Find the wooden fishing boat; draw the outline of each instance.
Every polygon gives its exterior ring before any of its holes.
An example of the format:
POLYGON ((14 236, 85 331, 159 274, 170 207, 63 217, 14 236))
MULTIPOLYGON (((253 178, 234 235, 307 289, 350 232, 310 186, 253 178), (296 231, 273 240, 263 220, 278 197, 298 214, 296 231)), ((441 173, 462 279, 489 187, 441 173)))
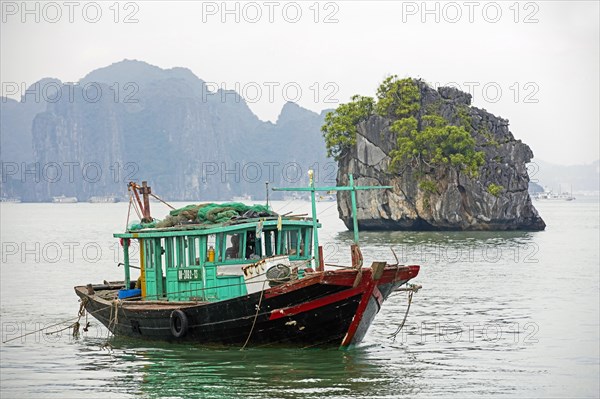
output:
MULTIPOLYGON (((417 275, 420 267, 375 262, 369 267, 362 267, 362 256, 358 243, 358 223, 354 218, 355 243, 351 246, 352 266, 325 271, 322 250, 318 241, 319 224, 316 216, 315 191, 350 190, 354 215, 356 215, 356 190, 386 188, 355 186, 350 175, 350 186, 317 188, 311 176, 309 187, 278 189, 286 191, 309 191, 312 199, 312 217, 275 214, 267 207, 249 206, 237 203, 203 204, 171 212, 176 224, 168 227, 147 223, 114 235, 123 245, 124 282, 77 286, 75 290, 87 312, 101 322, 115 335, 172 341, 245 346, 271 345, 326 346, 349 347, 361 342, 373 320, 390 294, 417 275), (140 276, 137 282, 131 279, 131 256, 130 252, 136 240, 139 246, 140 276)), ((130 205, 139 207, 144 222, 153 222, 149 208, 150 187, 144 182, 141 187, 130 183, 130 205)))

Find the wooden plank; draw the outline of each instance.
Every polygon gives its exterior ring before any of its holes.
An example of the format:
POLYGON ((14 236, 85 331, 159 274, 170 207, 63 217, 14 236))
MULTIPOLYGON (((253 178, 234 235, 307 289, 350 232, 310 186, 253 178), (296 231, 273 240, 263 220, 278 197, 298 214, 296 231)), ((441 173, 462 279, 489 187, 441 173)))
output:
POLYGON ((372 263, 371 268, 372 270, 373 280, 379 280, 383 274, 384 271, 387 264, 387 262, 377 262, 377 261, 372 263))

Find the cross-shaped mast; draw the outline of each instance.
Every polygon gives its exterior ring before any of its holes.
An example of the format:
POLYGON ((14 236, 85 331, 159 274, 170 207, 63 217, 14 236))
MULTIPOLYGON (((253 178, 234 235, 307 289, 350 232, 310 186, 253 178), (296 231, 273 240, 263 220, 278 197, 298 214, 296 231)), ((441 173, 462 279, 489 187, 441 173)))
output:
POLYGON ((316 199, 315 192, 320 191, 350 191, 351 199, 353 223, 354 242, 357 246, 359 243, 359 237, 356 200, 356 191, 359 190, 382 189, 391 189, 393 186, 355 186, 353 176, 350 172, 348 175, 349 179, 349 186, 315 187, 313 178, 314 174, 313 170, 309 170, 309 187, 289 188, 273 188, 274 191, 309 191, 311 194, 312 213, 314 249, 315 265, 320 265, 317 225, 316 199))

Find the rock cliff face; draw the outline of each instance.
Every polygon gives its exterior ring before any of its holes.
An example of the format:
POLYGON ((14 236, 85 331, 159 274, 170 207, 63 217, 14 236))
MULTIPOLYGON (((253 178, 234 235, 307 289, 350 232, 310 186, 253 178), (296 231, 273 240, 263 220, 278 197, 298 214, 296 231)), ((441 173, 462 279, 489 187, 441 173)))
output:
MULTIPOLYGON (((395 173, 389 172, 390 154, 397 142, 397 135, 390 131, 391 120, 376 115, 359 124, 356 145, 341 155, 337 178, 338 184, 346 185, 348 181, 347 173, 353 173, 356 185, 393 185, 393 190, 357 191, 359 228, 369 230, 544 230, 545 224, 532 204, 528 191, 529 179, 526 166, 533 156, 531 149, 513 136, 508 127, 508 121, 493 115, 484 110, 470 106, 472 96, 452 88, 441 88, 435 90, 418 81, 421 94, 421 110, 431 106, 437 107, 437 112, 453 125, 460 125, 458 108, 468 111, 477 151, 484 151, 486 161, 475 178, 450 167, 431 168, 420 172, 408 166, 395 173), (423 179, 423 174, 435 184, 435 189, 424 190, 419 185, 419 179, 423 179), (499 193, 489 189, 490 184, 503 187, 499 193)), ((338 209, 340 217, 348 228, 352 228, 350 197, 347 192, 338 192, 338 209)))
MULTIPOLYGON (((233 196, 248 194, 264 199, 266 180, 274 186, 298 185, 303 180, 310 165, 335 164, 327 160, 323 137, 319 131, 325 117, 288 102, 283 108, 277 123, 260 121, 237 93, 218 91, 213 94, 202 80, 185 68, 162 69, 139 61, 126 60, 91 72, 75 85, 53 80, 53 87, 58 87, 63 95, 57 100, 45 101, 44 99, 21 101, 2 99, 2 145, 0 156, 3 164, 11 167, 0 185, 3 194, 19 197, 26 201, 47 201, 58 195, 75 196, 82 202, 93 196, 112 195, 126 196, 126 183, 130 180, 147 180, 157 194, 169 200, 229 199, 233 196)), ((282 193, 273 193, 271 199, 281 197, 282 193)))

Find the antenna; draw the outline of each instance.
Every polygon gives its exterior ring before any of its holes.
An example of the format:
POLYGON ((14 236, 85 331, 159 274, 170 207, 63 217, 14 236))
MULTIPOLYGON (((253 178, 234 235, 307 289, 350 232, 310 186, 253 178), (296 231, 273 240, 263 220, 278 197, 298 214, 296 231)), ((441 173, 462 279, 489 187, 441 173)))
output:
POLYGON ((269 181, 267 181, 265 182, 266 188, 266 206, 268 209, 269 205, 269 181))

